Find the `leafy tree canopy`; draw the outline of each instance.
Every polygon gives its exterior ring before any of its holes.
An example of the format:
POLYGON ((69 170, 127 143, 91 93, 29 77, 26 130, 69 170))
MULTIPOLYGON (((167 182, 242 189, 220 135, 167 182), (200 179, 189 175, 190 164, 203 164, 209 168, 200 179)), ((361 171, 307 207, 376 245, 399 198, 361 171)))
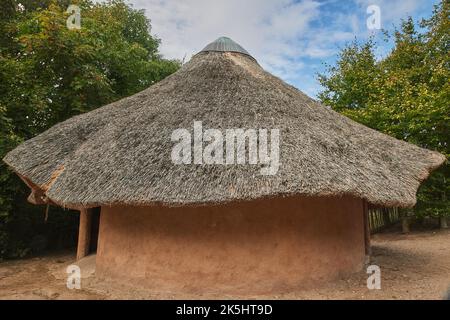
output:
MULTIPOLYGON (((376 45, 372 38, 362 44, 355 41, 342 50, 335 65, 328 65, 325 73, 317 76, 324 89, 318 94, 321 102, 351 118, 370 127, 422 147, 439 151, 449 157, 450 121, 450 21, 449 13, 450 2, 444 0, 434 8, 432 16, 416 24, 412 18, 405 19, 399 28, 392 33, 385 32, 388 41, 393 41, 393 49, 386 57, 377 60, 374 53, 376 45)), ((435 172, 420 189, 418 197, 417 215, 449 215, 450 207, 449 196, 450 192, 449 165, 447 164, 435 172)))
MULTIPOLYGON (((0 9, 0 159, 19 143, 76 114, 83 113, 140 91, 177 70, 181 62, 163 59, 158 52, 159 40, 150 34, 150 22, 142 10, 136 10, 122 0, 112 0, 98 4, 89 0, 1 0, 0 9), (66 11, 70 3, 77 5, 81 8, 81 29, 68 29, 66 22, 70 15, 66 11)), ((5 255, 15 255, 29 246, 28 238, 32 239, 37 229, 42 229, 42 208, 29 206, 25 202, 27 190, 23 183, 0 162, 0 182, 2 186, 0 193, 0 258, 5 255)), ((54 225, 54 229, 64 229, 59 222, 54 225)))

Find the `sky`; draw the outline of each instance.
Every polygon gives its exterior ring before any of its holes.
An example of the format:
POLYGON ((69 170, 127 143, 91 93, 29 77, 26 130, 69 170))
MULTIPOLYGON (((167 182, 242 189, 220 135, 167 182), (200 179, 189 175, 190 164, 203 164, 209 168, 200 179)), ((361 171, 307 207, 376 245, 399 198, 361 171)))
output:
POLYGON ((325 63, 333 64, 336 60, 340 49, 355 39, 362 41, 373 35, 377 41, 377 56, 381 57, 390 51, 390 44, 383 41, 382 31, 377 28, 376 12, 370 6, 376 5, 379 9, 380 25, 382 29, 391 30, 400 23, 402 19, 410 15, 416 20, 430 16, 434 5, 439 0, 220 0, 127 0, 137 9, 145 9, 146 16, 151 19, 152 28, 151 33, 161 39, 160 51, 165 58, 189 60, 194 54, 200 51, 209 43, 222 36, 228 36, 246 49, 258 62, 263 68, 298 88, 313 98, 321 89, 316 74, 325 71, 325 63), (371 29, 366 26, 369 18, 371 29))

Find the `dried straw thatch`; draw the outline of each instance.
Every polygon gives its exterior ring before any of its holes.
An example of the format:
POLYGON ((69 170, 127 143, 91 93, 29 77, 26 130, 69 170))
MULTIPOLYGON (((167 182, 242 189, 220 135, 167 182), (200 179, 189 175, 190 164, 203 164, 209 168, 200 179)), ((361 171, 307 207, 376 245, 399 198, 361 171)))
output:
POLYGON ((387 206, 413 206, 416 201, 416 192, 421 181, 446 160, 442 155, 393 138, 359 124, 321 105, 298 90, 263 70, 252 57, 236 52, 216 52, 214 50, 197 54, 175 74, 137 94, 90 112, 72 118, 23 143, 5 157, 4 161, 27 182, 34 192, 31 198, 33 202, 52 202, 62 206, 74 208, 116 204, 149 205, 159 203, 175 205, 215 203, 275 196, 296 195, 351 195, 366 199, 371 203, 387 206), (280 128, 280 156, 281 166, 275 176, 262 176, 258 165, 174 165, 171 160, 171 152, 174 144, 171 140, 172 131, 178 128, 192 128, 194 120, 202 121, 204 128, 280 128))

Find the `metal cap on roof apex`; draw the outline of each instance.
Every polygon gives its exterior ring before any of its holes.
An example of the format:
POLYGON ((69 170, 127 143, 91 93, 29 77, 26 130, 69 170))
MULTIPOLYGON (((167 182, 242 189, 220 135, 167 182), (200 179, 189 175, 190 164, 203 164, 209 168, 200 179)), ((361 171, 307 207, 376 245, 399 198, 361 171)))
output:
POLYGON ((201 52, 208 52, 212 51, 221 52, 235 52, 244 54, 249 56, 253 58, 254 59, 244 48, 235 42, 231 39, 227 37, 221 37, 219 38, 213 42, 207 45, 201 52))

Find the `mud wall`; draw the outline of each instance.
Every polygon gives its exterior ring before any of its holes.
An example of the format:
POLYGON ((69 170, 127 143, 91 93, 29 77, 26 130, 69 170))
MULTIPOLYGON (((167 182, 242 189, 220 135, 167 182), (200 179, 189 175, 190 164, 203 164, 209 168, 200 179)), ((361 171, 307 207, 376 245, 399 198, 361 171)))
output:
POLYGON ((258 293, 284 291, 312 285, 318 281, 330 279, 361 270, 365 259, 364 240, 363 201, 348 197, 341 198, 293 197, 261 200, 223 205, 191 208, 143 207, 102 207, 97 255, 97 276, 111 278, 146 286, 157 291, 215 292, 234 293, 258 293))

